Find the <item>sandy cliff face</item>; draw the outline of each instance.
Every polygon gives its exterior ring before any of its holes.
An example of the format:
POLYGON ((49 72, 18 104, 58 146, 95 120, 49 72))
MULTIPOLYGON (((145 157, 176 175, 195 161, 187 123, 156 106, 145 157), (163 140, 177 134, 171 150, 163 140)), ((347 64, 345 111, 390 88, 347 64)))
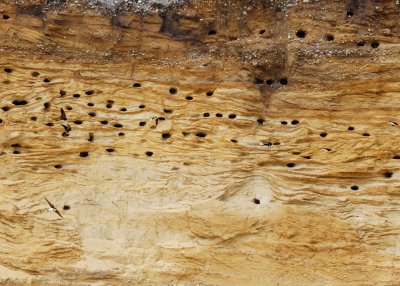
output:
POLYGON ((190 1, 164 9, 161 5, 140 14, 131 6, 106 11, 89 9, 72 1, 44 3, 37 1, 0 3, 0 202, 0 281, 6 285, 394 285, 400 280, 399 239, 399 206, 400 112, 399 12, 394 1, 299 1, 295 3, 280 1, 212 1, 190 1), (50 211, 44 197, 54 204, 64 218, 50 211))

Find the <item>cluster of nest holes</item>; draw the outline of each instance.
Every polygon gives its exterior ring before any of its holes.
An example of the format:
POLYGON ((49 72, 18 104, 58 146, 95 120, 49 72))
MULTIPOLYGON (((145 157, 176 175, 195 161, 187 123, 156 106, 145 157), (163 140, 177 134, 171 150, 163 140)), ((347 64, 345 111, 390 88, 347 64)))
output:
POLYGON ((264 83, 268 86, 270 86, 274 85, 275 82, 281 85, 287 85, 288 83, 288 79, 285 77, 281 78, 278 80, 270 79, 264 80, 258 77, 256 77, 253 81, 254 84, 263 85, 264 83))
MULTIPOLYGON (((303 39, 306 37, 307 33, 305 30, 301 29, 298 29, 300 30, 297 30, 296 35, 298 38, 303 39)), ((378 48, 380 45, 380 43, 376 40, 372 40, 370 44, 371 48, 378 48)), ((326 40, 330 42, 334 40, 334 35, 330 34, 326 34, 325 37, 326 40)), ((363 40, 358 40, 356 43, 357 47, 361 47, 365 46, 365 41, 363 40)))
MULTIPOLYGON (((292 120, 290 123, 293 125, 298 125, 300 122, 296 119, 292 120)), ((289 123, 285 120, 284 120, 280 122, 282 126, 283 125, 288 125, 289 123)))
MULTIPOLYGON (((12 105, 27 105, 29 101, 16 99, 12 101, 12 105)), ((20 144, 13 144, 13 154, 20 154, 20 144)), ((265 146, 280 145, 280 142, 274 142, 264 141, 261 143, 265 146)), ((167 132, 161 133, 161 138, 164 140, 171 138, 171 134, 167 132)), ((89 157, 89 151, 83 151, 78 154, 81 158, 89 157)), ((384 178, 391 178, 394 174, 388 171, 383 173, 384 178)), ((173 95, 178 93, 178 89, 173 87, 169 89, 169 93, 173 95)), ((204 132, 198 132, 194 135, 201 138, 203 138, 208 135, 204 132)), ((108 99, 106 106, 108 108, 113 108, 114 101, 108 99)), ((90 132, 87 140, 90 142, 94 142, 94 134, 90 132)), ((51 107, 50 102, 45 102, 44 107, 45 111, 48 111, 51 107)), ((95 94, 95 90, 88 90, 84 93, 89 96, 95 94)), ((283 85, 287 84, 287 78, 282 78, 278 82, 283 85)), ((265 120, 259 117, 256 122, 261 125, 264 124, 265 120)), ((153 156, 153 151, 146 151, 145 154, 148 158, 153 156)), ((326 35, 326 39, 329 41, 333 41, 334 39, 333 35, 326 35)), ((266 85, 272 85, 275 81, 271 79, 265 81, 266 85)), ((174 110, 165 108, 163 113, 171 114, 174 110)), ((123 128, 123 125, 119 123, 115 123, 112 125, 116 128, 123 128)), ((297 165, 294 163, 288 163, 285 165, 289 168, 293 168, 297 165)), ((228 119, 234 119, 238 116, 233 113, 228 115, 228 119)), ((299 120, 295 119, 290 122, 293 126, 299 124, 299 120)), ((83 124, 83 120, 74 120, 73 123, 79 125, 83 124)), ((60 90, 60 97, 66 96, 67 92, 63 90, 60 90)), ((13 70, 9 68, 5 68, 4 72, 12 74, 13 70)), ((53 166, 56 169, 62 169, 63 167, 60 163, 53 166)), ((141 83, 134 83, 133 88, 141 88, 141 83)), ((111 153, 116 150, 113 148, 106 148, 106 152, 111 153)), ((11 107, 6 106, 2 107, 2 111, 9 111, 11 107)), ((206 95, 210 97, 215 93, 212 91, 207 91, 206 95)), ((138 126, 146 126, 146 121, 140 121, 138 126)), ((260 204, 260 200, 254 197, 253 202, 256 204, 260 204)), ((306 36, 306 32, 302 33, 298 30, 300 38, 306 36)), ((259 84, 264 83, 263 80, 257 78, 255 82, 259 84)), ((32 72, 31 75, 35 77, 41 75, 37 72, 32 72)), ((320 136, 325 138, 328 134, 321 131, 320 136)), ((96 112, 91 112, 87 114, 92 117, 96 116, 96 112)), ((207 112, 203 113, 203 117, 210 117, 210 113, 207 112)), ((352 185, 351 190, 359 190, 358 186, 352 185)), ((104 125, 109 123, 106 119, 99 122, 104 125)), ((125 136, 125 132, 119 132, 117 135, 121 137, 125 136)), ((400 155, 395 155, 392 159, 400 160, 400 155)), ((215 117, 223 117, 222 113, 216 113, 215 117)), ((37 117, 33 116, 29 118, 33 121, 37 121, 37 117)), ((231 139, 231 143, 238 143, 238 139, 231 139)), ((72 107, 66 105, 65 110, 72 110, 72 107)), ((186 96, 186 100, 192 100, 193 96, 186 96)), ((311 159, 311 156, 307 155, 302 157, 305 159, 311 159)), ((356 129, 349 125, 348 130, 351 131, 356 129)), ((76 93, 72 97, 79 98, 80 94, 76 93)), ((138 106, 141 109, 145 108, 144 103, 138 106)), ((290 124, 286 121, 281 121, 282 125, 290 124)), ((185 136, 190 135, 186 131, 181 133, 185 136)), ((55 126, 50 121, 46 126, 55 126)), ((43 82, 50 82, 49 78, 45 78, 43 82)), ((94 106, 94 103, 90 102, 86 106, 94 106)), ((127 108, 120 108, 120 111, 127 111, 127 108)), ((370 134, 365 132, 362 136, 370 136, 370 134)), ((379 43, 375 43, 373 47, 379 46, 379 43)), ((158 117, 159 120, 166 120, 162 117, 158 117)), ((295 154, 300 155, 300 152, 292 152, 295 154)), ((323 149, 330 151, 329 147, 323 149)), ((0 123, 2 123, 3 119, 0 119, 0 123)), ((69 206, 64 206, 68 209, 69 209, 69 206)))

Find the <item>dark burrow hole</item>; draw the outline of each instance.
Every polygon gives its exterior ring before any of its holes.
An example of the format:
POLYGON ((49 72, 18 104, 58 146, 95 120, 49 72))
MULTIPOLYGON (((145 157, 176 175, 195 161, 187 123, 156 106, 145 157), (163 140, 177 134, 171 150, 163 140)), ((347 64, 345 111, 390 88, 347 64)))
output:
POLYGON ((359 188, 360 187, 353 185, 355 186, 351 186, 351 190, 358 190, 359 188))
POLYGON ((282 126, 283 125, 287 125, 288 124, 287 121, 281 121, 282 126))
POLYGON ((262 142, 263 146, 272 146, 272 143, 270 142, 262 142))
POLYGON ((168 114, 171 114, 173 111, 170 109, 164 109, 164 112, 168 114))
POLYGON ((106 108, 111 109, 113 105, 114 104, 108 103, 106 104, 106 108))
POLYGON ((94 90, 89 90, 84 93, 87 95, 93 95, 94 94, 94 90))
POLYGON ((322 137, 326 137, 327 135, 327 133, 323 132, 321 132, 320 135, 322 137))
POLYGON ((58 164, 53 166, 55 167, 53 168, 60 169, 62 168, 62 165, 58 164))
POLYGON ((362 40, 358 40, 356 44, 358 47, 361 47, 365 45, 365 42, 362 40))
POLYGON ((37 117, 33 116, 30 118, 32 121, 36 121, 37 119, 37 117))
POLYGON ((80 120, 76 120, 75 119, 74 124, 80 125, 84 122, 80 120))
POLYGON ((265 121, 264 119, 259 118, 258 120, 257 118, 257 124, 258 122, 261 126, 265 121))
POLYGON ((299 123, 299 121, 297 120, 292 120, 291 124, 294 125, 300 124, 299 123))
POLYGON ((301 156, 305 159, 311 159, 311 156, 301 156))
POLYGON ((171 134, 167 133, 163 133, 162 136, 163 139, 167 139, 171 137, 171 134))
POLYGON ((90 102, 86 104, 88 105, 87 106, 93 107, 94 105, 94 104, 90 102))
POLYGON ((185 99, 188 100, 193 100, 193 97, 191 96, 186 96, 185 99))
POLYGON ((8 15, 4 15, 1 17, 5 20, 8 20, 10 17, 8 15))
POLYGON ((97 116, 96 115, 96 113, 95 112, 91 112, 87 114, 90 116, 93 117, 97 116))
POLYGON ((379 46, 380 45, 378 41, 372 41, 371 43, 371 47, 374 48, 378 48, 379 46))
POLYGON ((169 91, 170 94, 176 94, 177 92, 177 88, 170 88, 169 91))
POLYGON ((184 131, 182 132, 181 132, 184 137, 188 136, 190 133, 184 131))
POLYGON ((75 98, 79 98, 80 96, 80 94, 73 94, 74 99, 75 98))
POLYGON ((234 114, 229 114, 228 118, 232 119, 236 118, 236 115, 234 114))
POLYGON ((124 112, 128 110, 125 108, 120 108, 120 111, 124 112))
POLYGON ((46 123, 45 125, 50 127, 54 126, 54 123, 48 122, 50 123, 46 123))
POLYGON ((89 152, 85 151, 81 152, 80 152, 79 156, 82 157, 88 157, 89 156, 89 152))
POLYGON ((151 157, 153 154, 153 152, 149 151, 148 150, 145 154, 149 157, 151 157))
POLYGON ((99 122, 104 125, 108 124, 108 121, 107 120, 103 120, 99 122))
POLYGON ((288 167, 290 168, 295 167, 295 164, 293 163, 288 163, 287 166, 288 167))
POLYGON ((44 104, 44 108, 45 110, 49 110, 51 106, 50 102, 45 102, 44 104))
POLYGON ((234 143, 235 143, 239 142, 235 139, 231 139, 230 141, 234 143))
POLYGON ((117 136, 121 136, 119 137, 125 136, 125 133, 121 132, 117 134, 119 135, 117 136))
POLYGON ((145 126, 146 124, 146 122, 142 121, 140 123, 139 121, 139 126, 145 126))
POLYGON ((216 117, 222 117, 224 116, 220 113, 216 113, 216 117))
POLYGON ((216 33, 216 30, 209 30, 208 35, 216 35, 217 31, 216 33))
POLYGON ((67 111, 68 110, 71 110, 74 109, 70 106, 66 106, 67 111))
POLYGON ((68 205, 64 205, 63 208, 63 210, 69 210, 70 208, 70 206, 68 205))
POLYGON ((141 84, 139 83, 135 83, 134 82, 133 87, 137 88, 141 87, 141 84))
POLYGON ((391 178, 393 175, 393 173, 388 171, 384 173, 384 177, 387 178, 391 178))
POLYGON ((197 132, 195 135, 198 137, 202 137, 202 138, 206 137, 206 133, 202 132, 197 132))
POLYGON ((371 135, 368 133, 363 133, 362 136, 366 136, 367 137, 371 135))
POLYGON ((122 125, 123 124, 117 123, 113 125, 113 126, 117 128, 121 128, 124 126, 122 125))
POLYGON ((296 33, 296 36, 299 38, 305 38, 306 36, 306 31, 300 29, 300 31, 299 29, 296 33))
POLYGON ((46 77, 43 81, 46 83, 49 83, 51 80, 47 78, 46 77))
POLYGON ((212 96, 213 95, 213 91, 209 91, 205 94, 208 96, 212 96))
POLYGON ((5 106, 1 108, 2 110, 6 112, 10 110, 10 107, 5 106))
POLYGON ((203 117, 209 117, 210 115, 210 113, 206 112, 207 113, 203 113, 203 117))
POLYGON ((327 34, 325 37, 327 41, 333 41, 334 40, 334 36, 331 34, 327 34))
POLYGON ((351 126, 347 128, 349 129, 347 130, 351 131, 355 130, 355 128, 351 126))
POLYGON ((400 159, 400 155, 397 155, 393 156, 393 159, 399 160, 400 159))
POLYGON ((287 85, 288 83, 288 79, 286 78, 281 78, 279 81, 280 84, 283 85, 287 85))
POLYGON ((66 91, 62 90, 59 91, 61 92, 59 92, 61 97, 65 96, 67 94, 66 91))
POLYGON ((4 68, 4 72, 8 73, 12 73, 14 71, 10 68, 4 68))
POLYGON ((161 121, 164 121, 166 119, 163 117, 159 117, 157 118, 161 121))
POLYGON ((253 81, 254 84, 256 84, 260 85, 264 83, 264 81, 260 78, 256 77, 253 81))
POLYGON ((253 201, 254 204, 260 204, 260 200, 256 198, 254 198, 253 201))
POLYGON ((265 29, 263 29, 259 31, 259 34, 264 34, 265 33, 265 29))
POLYGON ((0 117, 0 125, 3 121, 0 117))
POLYGON ((31 74, 33 77, 37 77, 41 74, 39 72, 33 71, 35 72, 31 72, 31 74))
POLYGON ((346 14, 348 18, 349 17, 353 17, 354 16, 354 12, 352 10, 348 10, 346 14))
POLYGON ((14 100, 11 102, 15 105, 26 105, 28 102, 25 100, 14 100))
POLYGON ((106 151, 110 153, 115 151, 114 150, 113 148, 112 148, 107 148, 106 151))
POLYGON ((273 145, 280 145, 280 142, 274 142, 273 145))
POLYGON ((15 148, 19 148, 22 146, 18 143, 14 143, 16 144, 11 144, 11 147, 15 148))
POLYGON ((266 79, 266 84, 270 86, 274 83, 274 80, 270 79, 268 79, 267 81, 266 79))
POLYGON ((139 106, 140 109, 144 109, 145 107, 146 106, 142 104, 140 105, 139 106))
POLYGON ((15 150, 14 149, 13 154, 20 154, 21 152, 17 150, 15 150))

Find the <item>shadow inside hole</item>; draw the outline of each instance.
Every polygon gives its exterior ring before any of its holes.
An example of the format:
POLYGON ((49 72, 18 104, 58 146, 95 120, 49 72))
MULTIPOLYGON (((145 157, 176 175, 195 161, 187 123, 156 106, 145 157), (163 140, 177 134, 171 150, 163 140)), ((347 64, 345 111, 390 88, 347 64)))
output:
POLYGON ((202 132, 197 132, 195 135, 198 137, 204 138, 205 136, 206 138, 206 133, 202 132))
POLYGON ((25 100, 14 100, 11 102, 15 105, 26 105, 28 102, 25 100))
POLYGON ((384 177, 387 178, 391 178, 393 175, 393 173, 388 171, 384 173, 384 177))
POLYGON ((163 133, 162 136, 163 139, 169 139, 171 136, 171 134, 169 133, 163 133))
POLYGON ((260 200, 256 198, 254 198, 253 201, 254 204, 260 204, 260 200))
POLYGON ((63 210, 69 210, 70 208, 70 206, 68 205, 64 205, 63 208, 63 210))
POLYGON ((89 152, 85 151, 81 152, 79 154, 80 157, 88 157, 89 156, 89 152))
POLYGON ((296 32, 296 36, 299 38, 305 38, 307 33, 305 33, 307 32, 301 29, 296 32))

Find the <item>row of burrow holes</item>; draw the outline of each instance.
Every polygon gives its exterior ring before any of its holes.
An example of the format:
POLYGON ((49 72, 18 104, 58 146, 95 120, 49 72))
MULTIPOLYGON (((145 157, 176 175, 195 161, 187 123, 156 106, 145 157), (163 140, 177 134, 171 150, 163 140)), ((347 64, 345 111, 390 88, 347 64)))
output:
MULTIPOLYGON (((68 137, 73 128, 68 125, 62 124, 64 128, 63 137, 68 137)), ((21 154, 21 147, 19 143, 10 145, 14 148, 13 154, 21 154)), ((15 99, 11 102, 15 105, 19 106, 28 104, 28 101, 15 99)), ((261 141, 264 146, 280 145, 279 142, 261 141)), ((114 101, 108 100, 106 104, 106 108, 111 109, 113 108, 114 101)), ((169 89, 169 94, 174 95, 178 93, 178 89, 173 87, 169 89)), ((172 135, 169 133, 164 132, 161 136, 164 140, 169 139, 172 135)), ((79 153, 79 157, 89 157, 89 151, 83 151, 79 153)), ((198 132, 194 134, 198 137, 204 138, 208 135, 203 132, 198 132)), ((92 142, 94 141, 94 133, 90 132, 87 141, 92 142)), ((50 102, 46 102, 44 105, 44 110, 49 111, 51 106, 50 102)), ((264 125, 265 120, 259 117, 256 122, 260 125, 264 125)), ((289 123, 293 125, 297 125, 300 123, 296 118, 289 123)), ((4 106, 0 108, 5 112, 9 111, 11 108, 8 106, 4 106)), ((123 128, 123 125, 119 123, 115 123, 112 125, 116 128, 123 128)), ((96 92, 92 90, 85 91, 85 94, 90 96, 96 92)), ((77 125, 83 124, 83 120, 76 120, 72 122, 77 125)), ((9 74, 13 72, 13 70, 5 67, 4 72, 9 74)), ((325 138, 329 134, 325 132, 320 132, 320 137, 325 138)), ((60 97, 66 96, 67 92, 63 90, 60 90, 60 97)), ((151 151, 145 151, 146 156, 151 157, 154 153, 151 151)), ((141 83, 134 83, 133 88, 141 88, 141 83)), ((229 114, 228 119, 236 119, 236 114, 229 114)), ((174 111, 170 109, 164 109, 165 114, 169 114, 174 111)), ((156 117, 157 122, 164 121, 165 117, 156 117)), ((38 77, 40 75, 37 71, 30 74, 34 77, 38 77)), ((106 126, 109 122, 107 120, 103 120, 99 123, 106 126)), ((140 121, 138 126, 146 126, 146 121, 140 121)), ((106 151, 110 153, 114 152, 115 148, 107 148, 106 151)), ((205 93, 209 97, 213 96, 213 91, 209 91, 205 93)), ((292 168, 296 166, 294 163, 288 163, 287 167, 292 168)), ((96 112, 89 112, 88 115, 92 117, 96 116, 96 112)), ((203 117, 211 117, 210 113, 203 113, 203 117)), ((289 121, 281 121, 281 125, 288 125, 289 121)), ((122 137, 125 136, 125 132, 119 132, 118 136, 122 137)), ((48 84, 51 80, 46 77, 43 81, 48 84)), ((81 94, 73 94, 73 98, 79 98, 81 94)), ((223 117, 222 113, 216 113, 215 117, 223 117)), ((29 119, 33 121, 37 121, 37 117, 33 116, 29 119)), ((51 127, 55 124, 51 122, 44 124, 51 127)), ((61 169, 62 165, 58 164, 54 166, 57 169, 61 169)), ((347 128, 350 131, 355 131, 354 127, 351 126, 347 128)), ((193 96, 187 96, 186 100, 192 100, 193 96)), ((311 156, 301 156, 305 159, 311 159, 311 156)), ((190 135, 186 131, 181 133, 185 136, 190 135)), ((239 143, 236 139, 229 140, 234 143, 239 143)), ((86 104, 91 107, 95 104, 90 102, 86 104)), ((127 108, 120 108, 119 111, 127 111, 127 108)), ((144 109, 145 105, 141 104, 138 108, 144 109)), ((352 190, 357 190, 358 186, 352 186, 352 190)), ((364 132, 362 135, 368 137, 369 133, 364 132)), ((66 106, 66 110, 72 110, 72 107, 66 106)), ((330 153, 331 148, 323 148, 330 153)), ((294 155, 300 155, 300 152, 293 152, 294 155)), ((397 125, 397 122, 391 122, 392 125, 397 125)), ((400 156, 395 156, 394 159, 400 159, 400 156)), ((0 124, 4 122, 0 117, 0 124)), ((386 173, 384 177, 388 177, 386 173)))
MULTIPOLYGON (((257 77, 253 79, 253 83, 261 85, 265 83, 268 86, 273 86, 275 82, 275 80, 270 78, 271 79, 266 79, 265 82, 262 78, 257 77)), ((302 39, 306 37, 307 33, 305 30, 299 29, 296 33, 297 37, 302 39)), ((276 81, 281 85, 287 85, 288 83, 288 79, 284 77, 276 81)), ((373 49, 378 48, 380 44, 379 45, 379 41, 373 40, 370 44, 373 49)), ((326 34, 325 36, 326 40, 330 42, 334 40, 334 35, 330 34, 326 34)), ((355 44, 359 47, 361 47, 365 45, 365 41, 364 40, 360 40, 355 44)), ((261 29, 260 33, 264 33, 266 31, 261 29)))

